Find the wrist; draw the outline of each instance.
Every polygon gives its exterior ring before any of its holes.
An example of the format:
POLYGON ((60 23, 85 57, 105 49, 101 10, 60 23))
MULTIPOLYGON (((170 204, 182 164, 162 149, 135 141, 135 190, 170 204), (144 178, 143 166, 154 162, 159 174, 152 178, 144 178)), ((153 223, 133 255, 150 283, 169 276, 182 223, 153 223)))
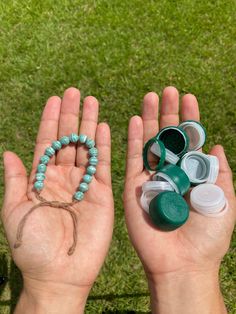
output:
POLYGON ((221 292, 219 282, 218 269, 211 269, 213 270, 201 271, 202 272, 196 271, 181 271, 174 273, 169 273, 156 276, 148 279, 148 283, 151 295, 151 301, 152 313, 165 314, 189 314, 187 313, 196 314, 225 314, 227 313, 221 292))
POLYGON ((29 313, 30 314, 42 314, 40 313, 55 314, 53 313, 62 314, 67 313, 73 314, 77 314, 84 313, 84 309, 89 292, 91 288, 90 286, 80 287, 73 285, 61 283, 51 282, 43 283, 39 281, 32 279, 24 279, 24 286, 22 291, 14 313, 17 314, 29 313))

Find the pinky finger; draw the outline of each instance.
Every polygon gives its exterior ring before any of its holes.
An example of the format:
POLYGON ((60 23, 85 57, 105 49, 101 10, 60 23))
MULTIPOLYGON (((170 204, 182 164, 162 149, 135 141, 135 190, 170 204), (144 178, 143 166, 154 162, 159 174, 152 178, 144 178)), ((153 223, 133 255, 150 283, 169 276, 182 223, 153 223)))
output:
POLYGON ((232 172, 228 163, 223 147, 221 145, 217 145, 212 148, 212 149, 210 153, 211 155, 215 155, 219 160, 219 175, 216 184, 220 186, 224 191, 227 198, 229 202, 234 218, 236 218, 236 201, 233 183, 232 176, 232 172))
POLYGON ((95 176, 96 179, 109 186, 111 186, 111 140, 110 129, 107 123, 99 123, 97 127, 96 134, 96 146, 98 150, 98 161, 97 170, 95 176))

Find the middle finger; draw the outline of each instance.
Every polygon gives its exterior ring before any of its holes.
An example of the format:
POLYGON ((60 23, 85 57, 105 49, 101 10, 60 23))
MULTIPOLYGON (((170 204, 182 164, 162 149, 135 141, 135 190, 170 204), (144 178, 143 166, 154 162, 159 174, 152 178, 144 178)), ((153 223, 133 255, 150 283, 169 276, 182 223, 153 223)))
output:
POLYGON ((178 126, 179 122, 179 95, 178 91, 175 87, 169 86, 171 87, 166 87, 163 92, 161 109, 160 112, 160 127, 161 129, 168 126, 178 126))
MULTIPOLYGON (((60 116, 58 134, 58 140, 63 136, 68 136, 72 133, 78 133, 79 118, 80 100, 80 93, 78 89, 71 87, 66 90, 63 97, 60 116)), ((76 149, 75 145, 68 145, 62 149, 57 153, 56 160, 56 165, 75 165, 76 149)))

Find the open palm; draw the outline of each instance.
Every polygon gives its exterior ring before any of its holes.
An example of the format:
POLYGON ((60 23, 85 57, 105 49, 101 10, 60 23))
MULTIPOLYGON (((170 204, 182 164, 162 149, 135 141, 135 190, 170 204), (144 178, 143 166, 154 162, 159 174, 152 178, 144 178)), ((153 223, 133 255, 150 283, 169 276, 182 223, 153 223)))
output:
MULTIPOLYGON (((191 210, 189 219, 182 227, 170 232, 161 231, 153 226, 147 214, 142 209, 140 205, 141 188, 143 183, 151 179, 150 173, 143 169, 142 150, 145 142, 152 137, 156 135, 159 130, 158 115, 158 96, 154 93, 150 93, 145 96, 143 105, 142 118, 137 116, 132 117, 129 124, 126 178, 124 197, 124 201, 126 220, 129 234, 135 248, 144 266, 147 276, 153 277, 177 271, 208 269, 219 265, 222 258, 227 251, 235 222, 236 212, 236 203, 232 180, 232 175, 223 150, 221 146, 217 145, 212 149, 211 154, 215 155, 219 158, 220 164, 220 172, 217 183, 224 191, 229 203, 229 211, 223 217, 213 218, 205 217, 191 210)), ((172 87, 167 87, 163 93, 162 104, 160 112, 160 129, 169 125, 176 126, 179 124, 179 98, 178 91, 172 87)), ((189 94, 183 97, 181 108, 181 117, 182 121, 189 120, 199 120, 199 112, 197 100, 193 95, 189 94)))
MULTIPOLYGON (((2 214, 3 221, 7 236, 12 252, 13 258, 25 277, 41 282, 47 282, 61 283, 76 286, 91 286, 95 279, 102 265, 108 250, 112 235, 113 223, 113 199, 111 186, 110 165, 110 131, 108 125, 104 123, 97 124, 99 104, 94 97, 88 96, 84 101, 81 123, 79 127, 80 91, 74 88, 69 88, 65 92, 62 100, 55 96, 49 99, 43 112, 36 143, 34 158, 31 175, 27 178, 25 167, 21 161, 14 153, 5 152, 4 157, 6 189, 2 214), (85 134, 96 141, 96 146, 98 150, 98 164, 96 173, 83 200, 73 205, 73 209, 76 213, 78 224, 77 244, 74 252, 70 257, 67 253, 73 242, 73 225, 71 217, 68 212, 60 208, 54 208, 47 206, 39 207, 29 216, 24 229, 22 244, 17 250, 13 248, 16 238, 17 226, 22 217, 31 207, 39 202, 36 198, 32 188, 37 165, 46 148, 55 140, 71 133, 85 134)), ((45 185, 41 193, 44 198, 49 201, 71 202, 73 195, 78 187, 85 172, 88 161, 86 148, 70 144, 58 152, 49 162, 46 173, 45 185)))

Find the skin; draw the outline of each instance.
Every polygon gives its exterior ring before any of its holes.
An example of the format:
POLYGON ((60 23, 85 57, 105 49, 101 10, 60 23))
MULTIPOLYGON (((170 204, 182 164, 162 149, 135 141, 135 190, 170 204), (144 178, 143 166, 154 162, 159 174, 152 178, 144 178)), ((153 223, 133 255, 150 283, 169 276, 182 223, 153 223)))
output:
MULTIPOLYGON (((16 308, 15 313, 50 313, 83 313, 87 297, 107 254, 112 235, 114 214, 113 198, 111 185, 110 162, 110 153, 111 149, 110 130, 107 124, 98 122, 99 103, 92 95, 84 99, 82 118, 79 126, 80 96, 80 91, 74 88, 70 88, 65 91, 62 99, 56 96, 49 98, 43 111, 36 142, 32 171, 28 178, 24 165, 18 156, 12 152, 4 152, 5 182, 5 194, 2 212, 2 218, 14 261, 21 270, 24 281, 24 287, 20 299, 16 308), (65 210, 48 207, 40 207, 29 216, 25 226, 22 245, 17 249, 13 248, 15 242, 17 226, 21 218, 32 206, 38 202, 32 189, 35 173, 39 160, 45 149, 53 140, 72 133, 85 134, 89 137, 96 140, 96 146, 99 152, 97 171, 82 202, 73 206, 78 218, 78 242, 74 254, 70 256, 66 254, 72 243, 72 237, 73 227, 70 215, 65 210)), ((57 155, 51 159, 47 167, 45 185, 41 195, 48 200, 70 202, 74 193, 78 187, 87 165, 87 149, 81 147, 77 148, 72 144, 59 151, 57 155)))
POLYGON ((189 219, 182 227, 171 232, 164 232, 156 229, 152 224, 148 216, 142 209, 139 202, 142 184, 151 179, 150 173, 143 169, 142 149, 146 141, 157 134, 160 129, 169 125, 177 126, 180 121, 191 120, 200 120, 198 102, 194 95, 188 94, 182 98, 180 111, 179 107, 179 93, 174 87, 166 87, 163 92, 161 107, 159 111, 159 100, 157 94, 150 92, 144 98, 141 117, 135 116, 130 119, 128 134, 128 144, 126 178, 124 197, 124 202, 126 222, 130 238, 143 264, 150 288, 152 309, 153 313, 169 314, 202 313, 226 313, 219 287, 218 273, 221 261, 228 249, 236 218, 236 202, 232 179, 232 174, 222 147, 218 145, 214 146, 210 153, 218 157, 220 164, 219 176, 216 184, 222 188, 229 202, 229 210, 224 216, 216 218, 205 217, 191 210, 189 219))
MULTIPOLYGON (((24 281, 24 288, 14 313, 83 313, 87 297, 106 256, 112 235, 114 212, 110 170, 110 129, 105 123, 97 124, 98 114, 98 101, 90 96, 84 100, 82 119, 79 127, 78 121, 80 98, 79 90, 70 88, 65 91, 62 101, 57 95, 48 100, 43 113, 37 138, 31 175, 27 177, 26 169, 18 156, 11 152, 4 152, 5 184, 5 194, 2 212, 2 218, 14 261, 21 270, 24 281), (22 247, 13 250, 17 225, 24 214, 37 202, 32 187, 35 171, 39 158, 52 141, 73 132, 84 133, 96 140, 99 156, 99 162, 96 174, 83 201, 74 207, 78 215, 78 242, 75 253, 68 257, 67 252, 72 243, 72 221, 68 213, 60 209, 45 207, 37 209, 29 218, 25 227, 22 247)), ((218 271, 221 260, 228 248, 235 220, 235 197, 232 182, 232 174, 221 146, 215 146, 210 153, 220 159, 220 173, 217 184, 223 188, 230 206, 226 215, 220 218, 208 218, 191 211, 190 218, 184 226, 170 233, 161 232, 155 229, 139 205, 139 200, 142 183, 150 179, 150 175, 143 170, 142 151, 144 143, 158 132, 158 96, 154 93, 148 93, 144 99, 142 117, 132 117, 129 125, 126 182, 124 196, 125 215, 130 238, 144 266, 150 288, 152 308, 153 313, 169 314, 202 313, 226 313, 219 287, 218 271)), ((46 199, 69 202, 79 184, 87 162, 87 150, 70 145, 59 152, 56 157, 52 158, 47 168, 45 186, 41 195, 46 199)), ((179 121, 178 91, 172 87, 167 87, 163 93, 160 120, 160 128, 170 125, 178 125, 179 121)), ((182 100, 181 117, 183 121, 189 119, 199 120, 199 112, 196 98, 192 95, 185 95, 182 100)))

